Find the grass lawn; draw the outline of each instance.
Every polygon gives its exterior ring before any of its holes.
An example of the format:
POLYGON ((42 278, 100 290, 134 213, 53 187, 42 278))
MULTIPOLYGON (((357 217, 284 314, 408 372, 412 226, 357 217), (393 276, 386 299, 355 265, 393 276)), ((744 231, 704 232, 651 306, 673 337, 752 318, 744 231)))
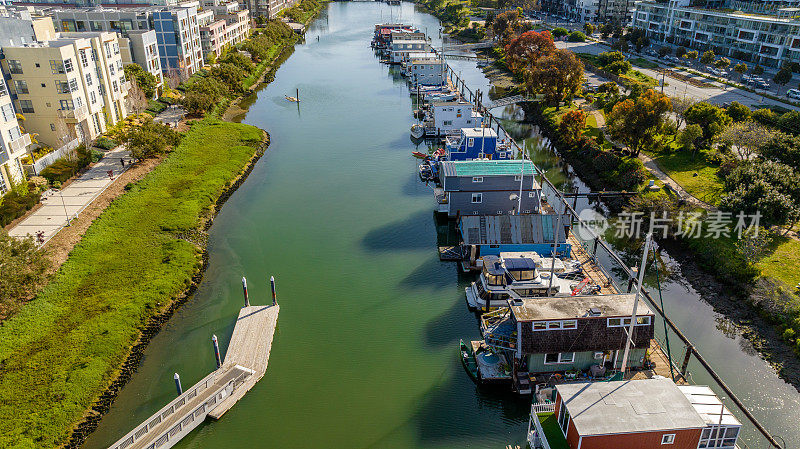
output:
POLYGON ((139 328, 152 316, 167 307, 172 299, 182 294, 201 265, 201 249, 179 236, 197 228, 203 217, 209 215, 217 198, 251 158, 262 139, 261 130, 251 126, 206 119, 194 124, 181 143, 157 168, 110 205, 94 223, 41 294, 0 326, 0 447, 56 447, 66 443, 72 428, 111 382, 139 335, 139 328))
POLYGON ((558 423, 557 418, 554 413, 540 413, 538 416, 549 445, 551 449, 569 449, 569 447, 558 423))
POLYGON ((640 57, 636 58, 634 58, 629 60, 633 65, 649 69, 655 69, 659 67, 659 65, 653 62, 640 57))
POLYGON ((771 253, 757 263, 758 268, 764 276, 775 278, 792 287, 800 283, 800 241, 786 237, 776 237, 770 247, 771 253))
POLYGON ((710 165, 703 153, 699 152, 695 155, 690 152, 679 150, 674 150, 670 152, 646 153, 655 160, 659 167, 688 192, 699 199, 710 204, 715 205, 719 203, 723 187, 723 182, 717 174, 717 167, 710 165))

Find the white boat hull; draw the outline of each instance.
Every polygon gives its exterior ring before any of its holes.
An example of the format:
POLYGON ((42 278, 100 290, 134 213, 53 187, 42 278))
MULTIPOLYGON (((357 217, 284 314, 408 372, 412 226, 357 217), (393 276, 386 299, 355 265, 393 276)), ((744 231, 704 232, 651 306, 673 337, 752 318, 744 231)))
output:
POLYGON ((424 128, 418 125, 413 125, 411 128, 411 136, 418 139, 424 135, 424 128))

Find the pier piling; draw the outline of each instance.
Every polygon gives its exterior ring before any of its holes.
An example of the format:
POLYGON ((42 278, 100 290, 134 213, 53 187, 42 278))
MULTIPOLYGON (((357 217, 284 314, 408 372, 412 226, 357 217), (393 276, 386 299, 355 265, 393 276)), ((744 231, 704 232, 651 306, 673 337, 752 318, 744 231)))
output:
POLYGON ((218 339, 216 335, 212 335, 212 340, 214 351, 217 370, 218 369, 222 366, 218 342, 218 339))
POLYGON ((244 300, 245 307, 249 307, 250 306, 248 294, 247 284, 246 277, 242 277, 242 284, 243 288, 244 300))
POLYGON ((274 276, 270 276, 270 283, 272 295, 272 304, 275 305, 277 304, 276 293, 276 289, 274 276))
POLYGON ((174 373, 174 379, 177 391, 177 395, 180 396, 183 392, 179 374, 178 373, 174 373))

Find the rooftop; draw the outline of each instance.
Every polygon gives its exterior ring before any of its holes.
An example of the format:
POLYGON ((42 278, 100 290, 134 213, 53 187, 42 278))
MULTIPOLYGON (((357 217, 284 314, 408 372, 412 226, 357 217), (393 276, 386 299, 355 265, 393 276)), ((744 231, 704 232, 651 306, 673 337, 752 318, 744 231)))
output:
MULTIPOLYGON (((534 298, 523 298, 521 305, 514 305, 511 309, 517 321, 555 320, 559 319, 582 318, 589 317, 589 309, 597 309, 600 313, 599 317, 629 317, 632 313, 635 294, 611 294, 607 295, 593 295, 566 297, 534 298)), ((641 298, 637 310, 637 316, 654 315, 641 298)))
POLYGON ((720 399, 708 386, 684 385, 678 387, 687 398, 695 409, 705 421, 709 425, 719 425, 722 417, 722 424, 732 426, 741 426, 740 421, 725 407, 720 399))
MULTIPOLYGON (((441 170, 444 176, 459 176, 463 177, 486 176, 503 176, 518 175, 523 173, 523 165, 522 160, 481 160, 479 161, 443 161, 441 164, 441 170)), ((524 176, 531 176, 538 173, 533 163, 527 160, 524 164, 524 176)))
POLYGON ((580 436, 702 428, 706 427, 706 422, 697 412, 680 388, 669 379, 657 379, 604 382, 563 384, 555 386, 566 406, 580 436))
POLYGON ((462 128, 462 135, 469 137, 497 137, 497 133, 494 129, 485 127, 478 128, 462 128))
MULTIPOLYGON (((459 225, 462 239, 466 245, 534 244, 552 243, 554 239, 554 233, 558 220, 557 216, 553 214, 535 214, 509 215, 465 215, 460 218, 459 225)), ((559 231, 559 241, 561 245, 565 241, 564 226, 559 231)), ((569 223, 569 217, 565 215, 561 223, 569 223)))

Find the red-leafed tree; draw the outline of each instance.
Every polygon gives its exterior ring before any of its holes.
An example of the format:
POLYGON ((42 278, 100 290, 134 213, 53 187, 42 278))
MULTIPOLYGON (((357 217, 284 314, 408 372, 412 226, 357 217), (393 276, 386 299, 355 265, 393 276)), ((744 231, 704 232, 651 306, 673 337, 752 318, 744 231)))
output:
POLYGON ((581 136, 586 125, 586 114, 583 110, 577 109, 575 110, 570 110, 563 115, 559 124, 559 133, 564 141, 565 142, 570 145, 574 144, 581 136))
POLYGON ((549 31, 527 31, 511 41, 505 48, 507 64, 512 71, 517 71, 533 65, 538 59, 555 51, 556 49, 552 36, 549 31))

